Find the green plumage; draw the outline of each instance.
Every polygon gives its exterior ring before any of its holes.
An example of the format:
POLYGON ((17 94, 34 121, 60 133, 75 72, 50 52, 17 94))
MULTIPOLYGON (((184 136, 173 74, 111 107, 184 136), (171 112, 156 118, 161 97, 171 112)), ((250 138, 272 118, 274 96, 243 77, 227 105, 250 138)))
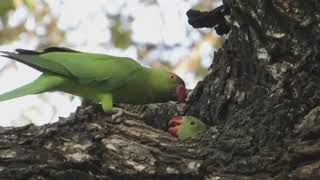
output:
POLYGON ((197 136, 198 135, 204 133, 207 129, 207 125, 202 122, 201 120, 192 116, 184 116, 183 118, 184 120, 180 126, 178 133, 178 138, 182 139, 186 139, 197 136))
POLYGON ((20 49, 16 49, 17 53, 7 52, 2 52, 4 56, 21 62, 43 72, 41 76, 31 83, 10 92, 4 94, 0 96, 0 101, 8 100, 14 98, 31 94, 35 94, 50 91, 63 91, 89 99, 97 102, 101 102, 105 111, 112 111, 112 102, 135 104, 140 104, 160 102, 165 102, 171 100, 178 100, 175 93, 178 85, 184 84, 180 77, 172 78, 174 74, 169 72, 156 69, 153 69, 142 66, 137 62, 129 58, 123 57, 118 57, 101 54, 79 52, 74 50, 63 48, 52 47, 44 50, 43 52, 39 52, 20 49))

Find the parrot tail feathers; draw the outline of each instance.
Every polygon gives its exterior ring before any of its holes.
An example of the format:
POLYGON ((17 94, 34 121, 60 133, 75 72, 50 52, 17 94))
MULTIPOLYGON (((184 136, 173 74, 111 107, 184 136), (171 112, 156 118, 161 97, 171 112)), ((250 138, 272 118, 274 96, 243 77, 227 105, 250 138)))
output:
POLYGON ((41 93, 47 91, 49 91, 56 90, 54 89, 62 83, 63 83, 64 79, 60 77, 52 75, 44 74, 32 82, 21 87, 0 95, 0 102, 28 95, 36 94, 41 93))
MULTIPOLYGON (((34 68, 40 70, 39 67, 30 62, 30 59, 25 59, 24 57, 20 56, 21 55, 16 53, 5 51, 0 51, 2 57, 4 57, 15 60, 22 63, 34 68)), ((27 50, 24 51, 27 51, 23 54, 26 55, 34 55, 36 52, 31 51, 27 50)))

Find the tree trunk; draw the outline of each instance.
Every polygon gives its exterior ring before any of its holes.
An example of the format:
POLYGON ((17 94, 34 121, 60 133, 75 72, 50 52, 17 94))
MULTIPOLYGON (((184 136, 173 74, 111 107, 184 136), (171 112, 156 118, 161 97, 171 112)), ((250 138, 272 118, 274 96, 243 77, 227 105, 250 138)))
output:
POLYGON ((320 179, 320 61, 320 4, 315 0, 303 1, 271 0, 225 0, 224 5, 210 12, 188 11, 189 21, 195 27, 214 27, 220 35, 229 32, 228 38, 221 49, 215 54, 210 74, 195 88, 186 104, 167 103, 133 107, 128 108, 144 114, 144 121, 124 116, 120 121, 113 122, 108 114, 103 113, 101 108, 93 106, 78 109, 76 113, 56 123, 38 127, 31 125, 19 128, 0 128, 0 179, 177 179, 316 179, 320 179), (184 114, 193 115, 202 119, 211 126, 207 133, 200 137, 182 141, 171 138, 164 130, 170 117, 184 114))

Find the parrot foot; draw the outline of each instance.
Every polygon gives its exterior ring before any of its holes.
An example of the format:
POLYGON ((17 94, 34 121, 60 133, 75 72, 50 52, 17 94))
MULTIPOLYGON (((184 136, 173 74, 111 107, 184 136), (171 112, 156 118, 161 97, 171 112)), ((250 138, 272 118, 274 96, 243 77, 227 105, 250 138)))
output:
POLYGON ((121 108, 113 108, 112 110, 114 114, 112 115, 112 119, 113 121, 118 119, 120 117, 125 114, 125 115, 140 119, 142 119, 144 118, 140 115, 139 114, 130 112, 125 110, 121 108))

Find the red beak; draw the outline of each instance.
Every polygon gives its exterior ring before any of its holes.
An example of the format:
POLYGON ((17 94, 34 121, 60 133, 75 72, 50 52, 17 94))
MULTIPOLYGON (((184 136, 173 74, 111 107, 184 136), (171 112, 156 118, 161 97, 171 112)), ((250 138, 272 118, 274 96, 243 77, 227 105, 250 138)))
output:
POLYGON ((168 130, 171 135, 171 136, 176 137, 178 137, 178 134, 181 123, 182 125, 183 119, 183 118, 179 116, 177 116, 170 120, 168 124, 170 128, 168 130))
POLYGON ((178 137, 178 129, 179 131, 178 126, 174 127, 172 127, 168 129, 168 130, 172 137, 178 137))
POLYGON ((187 91, 184 85, 180 85, 176 88, 177 100, 179 102, 184 102, 187 96, 187 91))

